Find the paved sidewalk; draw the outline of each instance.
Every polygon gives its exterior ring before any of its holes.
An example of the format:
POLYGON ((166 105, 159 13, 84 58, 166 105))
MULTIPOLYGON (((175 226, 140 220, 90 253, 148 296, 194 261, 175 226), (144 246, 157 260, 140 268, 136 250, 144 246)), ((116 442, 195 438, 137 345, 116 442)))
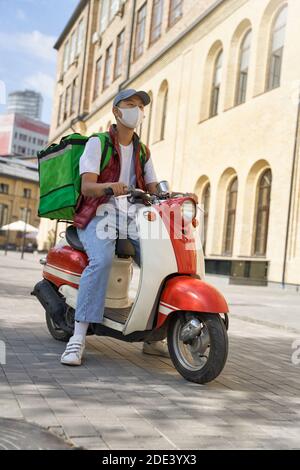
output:
MULTIPOLYGON (((140 344, 128 344, 107 338, 93 337, 88 339, 85 364, 78 369, 60 365, 59 358, 65 346, 50 337, 45 326, 43 310, 37 301, 29 295, 32 286, 40 277, 39 259, 26 253, 22 263, 13 252, 6 257, 0 251, 0 339, 4 340, 7 348, 7 363, 0 368, 0 417, 18 419, 37 424, 71 441, 73 445, 93 449, 285 449, 300 448, 300 367, 292 364, 292 344, 300 335, 291 331, 241 320, 233 313, 230 328, 230 351, 227 364, 221 376, 213 383, 203 386, 189 383, 181 378, 168 360, 142 355, 140 344)), ((258 304, 256 291, 251 291, 250 300, 258 304)), ((226 296, 230 293, 230 286, 226 286, 226 296)))
POLYGON ((231 317, 239 318, 246 321, 265 325, 270 327, 300 334, 300 291, 296 291, 296 287, 287 286, 283 289, 280 284, 272 284, 267 287, 230 285, 227 277, 207 275, 206 281, 212 284, 222 292, 229 304, 231 317))

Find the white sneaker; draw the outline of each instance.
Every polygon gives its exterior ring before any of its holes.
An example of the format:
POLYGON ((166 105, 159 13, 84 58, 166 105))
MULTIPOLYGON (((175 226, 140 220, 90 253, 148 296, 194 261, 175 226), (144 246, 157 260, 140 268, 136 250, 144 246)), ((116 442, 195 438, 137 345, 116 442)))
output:
POLYGON ((143 353, 146 354, 160 356, 170 358, 168 349, 167 340, 165 339, 161 341, 151 342, 144 342, 143 349, 143 353))
POLYGON ((82 356, 84 351, 85 345, 85 340, 86 339, 81 336, 77 335, 78 336, 72 336, 69 341, 64 352, 61 357, 61 362, 62 364, 78 366, 81 365, 82 356))

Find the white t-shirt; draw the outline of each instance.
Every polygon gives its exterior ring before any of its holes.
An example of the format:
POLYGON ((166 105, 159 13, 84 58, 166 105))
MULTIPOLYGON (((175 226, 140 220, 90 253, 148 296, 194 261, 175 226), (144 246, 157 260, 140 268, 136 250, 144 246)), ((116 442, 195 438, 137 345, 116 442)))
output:
MULTIPOLYGON (((91 137, 86 144, 85 149, 80 159, 79 165, 80 167, 80 174, 87 173, 94 173, 98 175, 100 174, 101 157, 101 145, 99 137, 91 137)), ((133 143, 131 142, 128 146, 120 145, 121 155, 121 168, 119 181, 129 186, 130 185, 136 186, 135 163, 133 153, 133 143)), ((145 174, 144 177, 146 185, 157 181, 157 180, 151 157, 145 164, 144 170, 145 174)))

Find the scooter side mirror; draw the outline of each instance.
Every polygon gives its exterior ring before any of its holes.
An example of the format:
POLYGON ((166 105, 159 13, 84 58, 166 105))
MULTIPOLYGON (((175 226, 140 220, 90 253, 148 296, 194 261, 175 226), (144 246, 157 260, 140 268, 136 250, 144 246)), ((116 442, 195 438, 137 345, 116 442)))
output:
POLYGON ((156 187, 157 191, 158 194, 165 193, 169 192, 170 190, 169 184, 168 181, 164 180, 160 182, 159 182, 156 187))

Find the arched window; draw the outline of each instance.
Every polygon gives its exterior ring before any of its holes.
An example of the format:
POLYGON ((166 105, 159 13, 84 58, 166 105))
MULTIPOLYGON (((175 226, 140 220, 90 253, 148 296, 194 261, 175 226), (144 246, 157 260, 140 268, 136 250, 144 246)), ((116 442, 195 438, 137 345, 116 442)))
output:
POLYGON ((210 200, 211 188, 210 183, 207 183, 203 191, 201 203, 204 211, 204 227, 203 250, 205 253, 205 249, 207 238, 207 234, 208 222, 209 212, 210 200))
POLYGON ((236 176, 231 182, 227 190, 226 201, 225 225, 223 251, 223 254, 231 255, 232 253, 234 238, 235 223, 236 215, 237 198, 238 190, 238 180, 236 176))
POLYGON ((147 94, 149 95, 151 100, 148 107, 148 115, 146 119, 147 123, 146 130, 147 131, 146 140, 147 145, 149 144, 150 138, 151 127, 152 119, 153 101, 153 96, 151 91, 147 94))
POLYGON ((154 140, 157 141, 163 140, 165 136, 165 131, 167 111, 168 101, 168 84, 166 80, 161 84, 159 91, 157 102, 157 116, 156 123, 154 140))
POLYGON ((286 6, 281 10, 276 19, 272 30, 271 45, 270 49, 269 66, 268 80, 267 87, 269 91, 275 88, 280 86, 282 65, 283 54, 284 50, 285 38, 285 33, 287 21, 287 17, 288 7, 286 6))
POLYGON ((240 50, 239 68, 237 81, 236 100, 236 105, 243 104, 246 100, 246 95, 247 89, 248 75, 250 55, 252 34, 251 30, 246 33, 246 34, 242 42, 240 50))
POLYGON ((137 133, 140 138, 141 139, 142 139, 143 125, 143 121, 139 126, 137 130, 137 133))
POLYGON ((139 135, 144 143, 148 145, 149 143, 150 134, 151 126, 152 113, 153 105, 153 96, 151 91, 149 91, 148 94, 150 98, 150 102, 148 106, 145 107, 145 117, 139 128, 139 135))
POLYGON ((165 128, 167 112, 168 96, 168 88, 166 88, 163 99, 162 114, 161 125, 160 140, 163 140, 165 135, 165 128))
POLYGON ((211 93, 210 116, 210 117, 214 117, 218 114, 219 104, 220 92, 222 73, 223 54, 223 50, 221 50, 218 55, 215 62, 213 77, 212 89, 211 93))
POLYGON ((255 220, 255 228, 254 251, 254 255, 263 256, 266 254, 268 231, 269 218, 270 206, 270 201, 272 181, 272 173, 270 169, 269 169, 264 172, 260 178, 258 183, 257 194, 257 198, 255 220))

